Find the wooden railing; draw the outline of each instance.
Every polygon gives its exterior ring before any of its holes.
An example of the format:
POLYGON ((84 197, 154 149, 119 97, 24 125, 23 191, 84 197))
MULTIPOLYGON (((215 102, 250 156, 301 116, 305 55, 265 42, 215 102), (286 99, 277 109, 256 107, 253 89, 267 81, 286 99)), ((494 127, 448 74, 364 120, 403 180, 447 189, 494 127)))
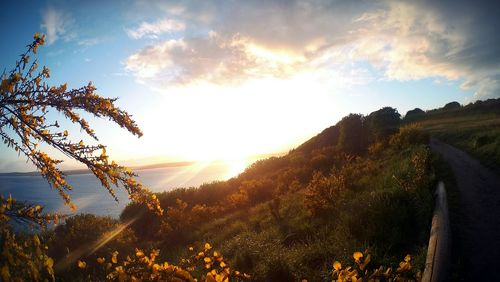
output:
POLYGON ((450 249, 451 245, 449 217, 448 210, 448 206, 445 187, 444 183, 439 182, 436 191, 435 207, 433 215, 427 255, 424 272, 421 281, 426 282, 447 281, 449 273, 450 249))

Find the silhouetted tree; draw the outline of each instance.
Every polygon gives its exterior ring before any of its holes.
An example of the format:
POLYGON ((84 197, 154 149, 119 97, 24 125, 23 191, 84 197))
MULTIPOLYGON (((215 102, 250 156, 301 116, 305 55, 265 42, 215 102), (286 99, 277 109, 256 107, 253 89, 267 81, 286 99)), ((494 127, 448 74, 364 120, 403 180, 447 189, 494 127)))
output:
POLYGON ((370 130, 372 137, 375 141, 379 141, 384 140, 391 135, 397 132, 399 128, 400 122, 400 115, 395 108, 386 107, 371 113, 366 119, 366 123, 370 130))
POLYGON ((448 103, 442 108, 445 110, 450 110, 457 109, 461 108, 461 107, 460 103, 456 102, 456 101, 448 103))
POLYGON ((365 152, 367 147, 367 138, 366 129, 364 125, 363 116, 359 114, 350 114, 342 119, 338 124, 340 127, 339 143, 339 147, 346 152, 350 154, 359 155, 365 152))
POLYGON ((404 118, 405 122, 409 122, 417 120, 417 119, 422 117, 425 115, 425 111, 419 108, 416 108, 412 110, 409 110, 406 114, 404 118))

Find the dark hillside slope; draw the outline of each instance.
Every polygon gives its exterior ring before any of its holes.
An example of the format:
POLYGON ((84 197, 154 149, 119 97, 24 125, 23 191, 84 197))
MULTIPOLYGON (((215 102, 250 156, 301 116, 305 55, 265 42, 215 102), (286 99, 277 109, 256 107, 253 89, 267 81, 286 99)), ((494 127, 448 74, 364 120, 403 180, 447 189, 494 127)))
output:
POLYGON ((294 150, 306 153, 310 153, 314 150, 324 148, 322 147, 336 146, 339 140, 340 130, 339 126, 335 125, 322 130, 322 132, 308 140, 294 150))

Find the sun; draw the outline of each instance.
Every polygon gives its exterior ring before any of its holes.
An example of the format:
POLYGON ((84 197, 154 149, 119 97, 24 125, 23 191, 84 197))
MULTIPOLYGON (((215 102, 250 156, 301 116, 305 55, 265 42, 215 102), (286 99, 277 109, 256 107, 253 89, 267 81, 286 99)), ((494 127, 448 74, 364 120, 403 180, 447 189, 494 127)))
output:
POLYGON ((232 172, 242 171, 246 160, 256 155, 284 152, 308 139, 317 131, 331 124, 332 114, 332 98, 330 94, 319 90, 313 77, 305 75, 291 78, 285 80, 266 78, 251 80, 239 85, 225 86, 203 83, 186 87, 172 89, 157 94, 164 100, 155 107, 149 108, 147 112, 141 113, 144 127, 144 144, 139 147, 149 152, 179 160, 187 160, 205 162, 221 160, 229 162, 232 172))
POLYGON ((228 179, 236 176, 243 172, 250 164, 251 161, 247 159, 234 159, 232 160, 225 160, 224 163, 228 166, 227 171, 224 178, 228 179))

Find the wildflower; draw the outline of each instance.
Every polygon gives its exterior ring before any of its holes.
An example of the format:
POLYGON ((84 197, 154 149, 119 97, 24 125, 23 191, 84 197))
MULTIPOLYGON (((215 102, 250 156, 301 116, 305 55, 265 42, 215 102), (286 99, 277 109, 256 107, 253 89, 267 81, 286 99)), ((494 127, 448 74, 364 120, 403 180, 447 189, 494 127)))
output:
POLYGON ((116 251, 112 253, 112 260, 111 258, 112 263, 116 263, 115 264, 118 262, 117 257, 118 253, 119 255, 118 251, 116 251))
POLYGON ((136 256, 140 258, 144 256, 144 253, 140 250, 137 249, 136 252, 136 256))
POLYGON ((333 266, 334 270, 339 271, 342 267, 340 262, 336 261, 333 263, 333 266))
POLYGON ((208 250, 209 250, 213 247, 208 243, 205 243, 204 247, 206 252, 208 250))
POLYGON ((410 262, 411 261, 411 257, 409 254, 405 256, 404 261, 406 262, 410 262))
POLYGON ((86 268, 86 262, 78 260, 77 264, 79 268, 83 269, 86 268))
POLYGON ((364 257, 363 256, 363 255, 362 253, 358 251, 359 252, 354 252, 353 257, 357 263, 358 261, 359 263, 360 258, 364 257))

